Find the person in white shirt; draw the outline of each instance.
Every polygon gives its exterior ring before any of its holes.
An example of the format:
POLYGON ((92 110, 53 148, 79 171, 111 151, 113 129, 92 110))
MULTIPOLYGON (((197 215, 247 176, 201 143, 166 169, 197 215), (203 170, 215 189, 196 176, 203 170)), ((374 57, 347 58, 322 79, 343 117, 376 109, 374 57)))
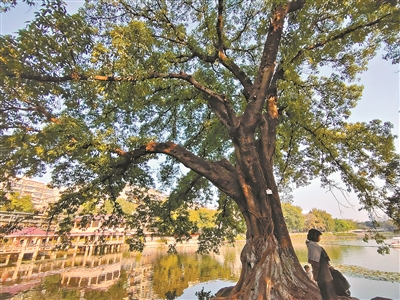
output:
POLYGON ((304 269, 308 277, 314 282, 316 281, 314 280, 312 272, 309 266, 310 265, 304 265, 304 269))

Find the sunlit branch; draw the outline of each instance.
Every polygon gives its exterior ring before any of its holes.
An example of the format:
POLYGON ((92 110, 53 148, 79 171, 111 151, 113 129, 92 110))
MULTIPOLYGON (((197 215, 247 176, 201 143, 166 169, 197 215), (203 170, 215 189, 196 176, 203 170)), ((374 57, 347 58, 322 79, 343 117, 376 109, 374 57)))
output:
POLYGON ((250 95, 250 87, 252 86, 252 82, 248 76, 230 59, 226 56, 224 51, 225 47, 224 48, 223 25, 223 13, 224 1, 220 0, 218 2, 218 10, 217 27, 216 25, 218 39, 217 50, 219 59, 224 66, 234 74, 236 78, 240 81, 243 87, 243 93, 247 100, 249 99, 250 95))
POLYGON ((193 171, 209 180, 226 193, 231 196, 237 197, 240 193, 237 182, 237 175, 234 167, 230 164, 222 161, 218 162, 211 162, 192 153, 181 146, 171 142, 159 143, 155 142, 151 142, 137 149, 130 151, 125 151, 121 149, 115 149, 115 153, 132 161, 148 154, 156 154, 156 153, 168 155, 176 159, 185 166, 193 171), (224 173, 224 177, 220 175, 224 173))
POLYGON ((276 9, 272 17, 264 47, 259 68, 254 85, 254 90, 249 103, 242 117, 242 123, 246 123, 249 128, 255 128, 257 123, 259 122, 259 118, 254 118, 258 113, 261 118, 262 108, 265 102, 269 87, 274 74, 275 67, 278 50, 283 30, 284 21, 289 8, 280 6, 276 8, 276 9))

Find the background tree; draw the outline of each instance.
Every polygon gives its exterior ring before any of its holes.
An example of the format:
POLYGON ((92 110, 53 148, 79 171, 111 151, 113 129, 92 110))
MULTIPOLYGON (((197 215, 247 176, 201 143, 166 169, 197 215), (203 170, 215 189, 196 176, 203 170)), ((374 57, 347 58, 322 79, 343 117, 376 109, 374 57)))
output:
POLYGON ((324 224, 320 221, 322 220, 317 219, 315 215, 310 212, 306 214, 305 215, 305 226, 303 230, 306 231, 312 228, 313 228, 321 230, 321 228, 323 225, 324 224))
POLYGON ((112 203, 112 202, 108 200, 101 202, 97 200, 94 200, 88 201, 82 204, 79 210, 80 215, 81 214, 112 214, 114 210, 115 205, 119 205, 118 207, 122 210, 124 214, 130 215, 133 214, 137 205, 133 203, 126 199, 119 197, 115 202, 118 204, 112 203))
MULTIPOLYGON (((122 198, 118 198, 116 201, 116 202, 120 207, 124 214, 131 215, 135 212, 135 209, 137 205, 131 202, 126 199, 122 198)), ((108 213, 113 213, 113 209, 115 205, 115 204, 111 203, 113 202, 108 200, 104 203, 104 206, 103 210, 108 213)))
POLYGON ((291 203, 284 203, 286 202, 282 203, 282 209, 284 218, 289 231, 303 231, 305 224, 305 216, 303 215, 301 207, 292 205, 291 203))
POLYGON ((352 220, 339 219, 335 218, 334 221, 334 232, 344 232, 352 230, 357 229, 357 223, 352 220))
POLYGON ((35 212, 35 209, 32 201, 32 197, 30 195, 26 195, 22 196, 19 192, 12 192, 7 198, 7 202, 2 205, 0 209, 1 210, 5 211, 9 211, 26 212, 31 213, 35 212))
POLYGON ((391 220, 382 220, 378 221, 366 221, 359 224, 359 228, 372 231, 376 228, 381 229, 382 229, 385 231, 395 231, 398 227, 398 225, 394 222, 391 220))
MULTIPOLYGON (((89 201, 89 200, 87 201, 81 205, 80 209, 77 212, 81 215, 89 214, 92 213, 96 214, 99 213, 100 208, 99 210, 98 204, 96 200, 93 200, 89 201)), ((112 212, 112 208, 110 208, 110 213, 112 212)))
POLYGON ((335 223, 335 222, 332 217, 332 215, 323 210, 322 210, 314 208, 309 212, 314 216, 314 218, 316 225, 315 229, 316 228, 320 230, 325 231, 331 232, 334 231, 335 223))
POLYGON ((386 231, 392 231, 392 232, 396 230, 399 227, 391 220, 386 220, 388 221, 379 222, 380 228, 384 229, 386 231))
POLYGON ((189 211, 189 220, 197 225, 198 228, 201 229, 205 227, 213 227, 215 224, 217 211, 216 210, 208 209, 210 208, 200 207, 202 208, 193 209, 189 211))
MULTIPOLYGON (((159 201, 142 193, 134 214, 126 217, 127 225, 136 230, 136 239, 129 240, 132 249, 143 249, 144 230, 152 229, 157 234, 174 235, 178 241, 187 239, 193 227, 188 211, 196 201, 206 203, 216 195, 218 206, 217 225, 203 232, 200 238, 200 250, 215 249, 217 243, 237 236, 236 215, 240 212, 246 224, 246 244, 242 252, 242 272, 236 286, 228 292, 230 298, 294 299, 319 297, 319 291, 307 278, 295 255, 284 219, 278 191, 307 184, 319 176, 323 187, 345 189, 356 194, 364 209, 372 211, 390 197, 399 176, 389 164, 398 158, 393 143, 392 125, 378 121, 351 123, 347 120, 363 89, 354 82, 383 43, 391 51, 399 39, 399 6, 395 1, 283 1, 203 0, 193 1, 167 0, 151 1, 107 0, 85 1, 85 8, 75 15, 68 15, 61 0, 30 1, 44 4, 33 21, 15 36, 0 37, 1 99, 0 142, 10 151, 0 159, 2 183, 19 174, 29 176, 43 174, 48 166, 52 171, 52 185, 64 188, 60 202, 53 207, 52 214, 63 213, 70 218, 86 200, 107 199, 112 202, 114 215, 124 215, 116 200, 126 185, 142 188, 152 186, 155 174, 170 195, 167 201, 159 201), (150 163, 160 155, 167 156, 156 171, 150 163), (339 174, 341 183, 333 180, 339 174)), ((6 10, 18 1, 3 1, 6 10)))

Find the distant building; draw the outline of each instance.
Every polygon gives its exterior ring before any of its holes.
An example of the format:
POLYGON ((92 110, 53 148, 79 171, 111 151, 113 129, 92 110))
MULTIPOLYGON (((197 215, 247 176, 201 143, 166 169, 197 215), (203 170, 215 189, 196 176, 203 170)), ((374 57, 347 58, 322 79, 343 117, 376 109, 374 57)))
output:
POLYGON ((25 178, 20 178, 13 183, 12 188, 12 192, 19 192, 21 196, 28 195, 32 197, 32 201, 35 209, 41 211, 45 211, 48 207, 50 203, 54 203, 60 199, 60 193, 58 189, 52 189, 47 186, 47 184, 36 180, 25 178))
MULTIPOLYGON (((47 186, 47 183, 42 182, 32 179, 23 177, 17 180, 13 183, 12 190, 14 192, 19 192, 23 196, 28 195, 32 197, 32 201, 35 209, 41 211, 45 211, 49 205, 58 201, 60 197, 60 190, 56 189, 52 189, 47 186)), ((160 201, 164 201, 167 197, 167 195, 153 189, 146 190, 139 188, 133 189, 137 191, 132 193, 132 187, 126 186, 120 194, 119 197, 124 199, 128 199, 133 203, 137 203, 141 201, 141 197, 145 197, 146 195, 153 200, 160 201)))

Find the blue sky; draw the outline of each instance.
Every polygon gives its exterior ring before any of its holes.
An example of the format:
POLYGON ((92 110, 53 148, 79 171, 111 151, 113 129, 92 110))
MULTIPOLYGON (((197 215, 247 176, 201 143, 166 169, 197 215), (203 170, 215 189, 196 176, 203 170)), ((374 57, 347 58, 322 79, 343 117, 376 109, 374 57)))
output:
MULTIPOLYGON (((350 121, 363 121, 367 122, 374 119, 379 119, 383 121, 390 121, 394 126, 393 134, 399 135, 400 81, 400 70, 399 65, 393 65, 389 62, 384 60, 379 55, 369 62, 368 70, 360 76, 360 83, 364 85, 363 97, 352 111, 350 121)), ((343 195, 339 192, 332 194, 319 187, 319 182, 315 182, 308 187, 297 189, 294 193, 294 204, 300 206, 306 211, 315 207, 321 209, 325 210, 337 218, 345 218, 359 220, 365 220, 369 218, 365 211, 358 211, 359 207, 357 198, 353 195, 343 195)), ((400 151, 399 137, 396 141, 397 152, 400 151)))
MULTIPOLYGON (((379 119, 383 121, 390 121, 394 126, 394 134, 399 135, 399 128, 400 70, 399 65, 392 65, 390 62, 383 60, 379 54, 375 59, 371 60, 368 70, 360 76, 360 83, 364 85, 364 91, 362 99, 352 113, 350 121, 369 121, 373 119, 379 119)), ((334 194, 328 193, 324 190, 320 188, 318 182, 315 182, 308 187, 297 189, 294 193, 294 204, 300 206, 305 211, 315 208, 326 210, 335 218, 349 218, 357 220, 367 220, 368 218, 366 211, 358 211, 359 207, 358 201, 354 195, 349 195, 345 196, 338 192, 334 194)), ((24 26, 24 22, 33 18, 34 9, 30 8, 23 3, 9 12, 0 14, 0 34, 6 34, 15 33, 17 29, 24 26)), ((84 1, 71 1, 66 1, 70 12, 75 11, 84 1)), ((399 138, 396 142, 397 151, 400 151, 399 138)))

